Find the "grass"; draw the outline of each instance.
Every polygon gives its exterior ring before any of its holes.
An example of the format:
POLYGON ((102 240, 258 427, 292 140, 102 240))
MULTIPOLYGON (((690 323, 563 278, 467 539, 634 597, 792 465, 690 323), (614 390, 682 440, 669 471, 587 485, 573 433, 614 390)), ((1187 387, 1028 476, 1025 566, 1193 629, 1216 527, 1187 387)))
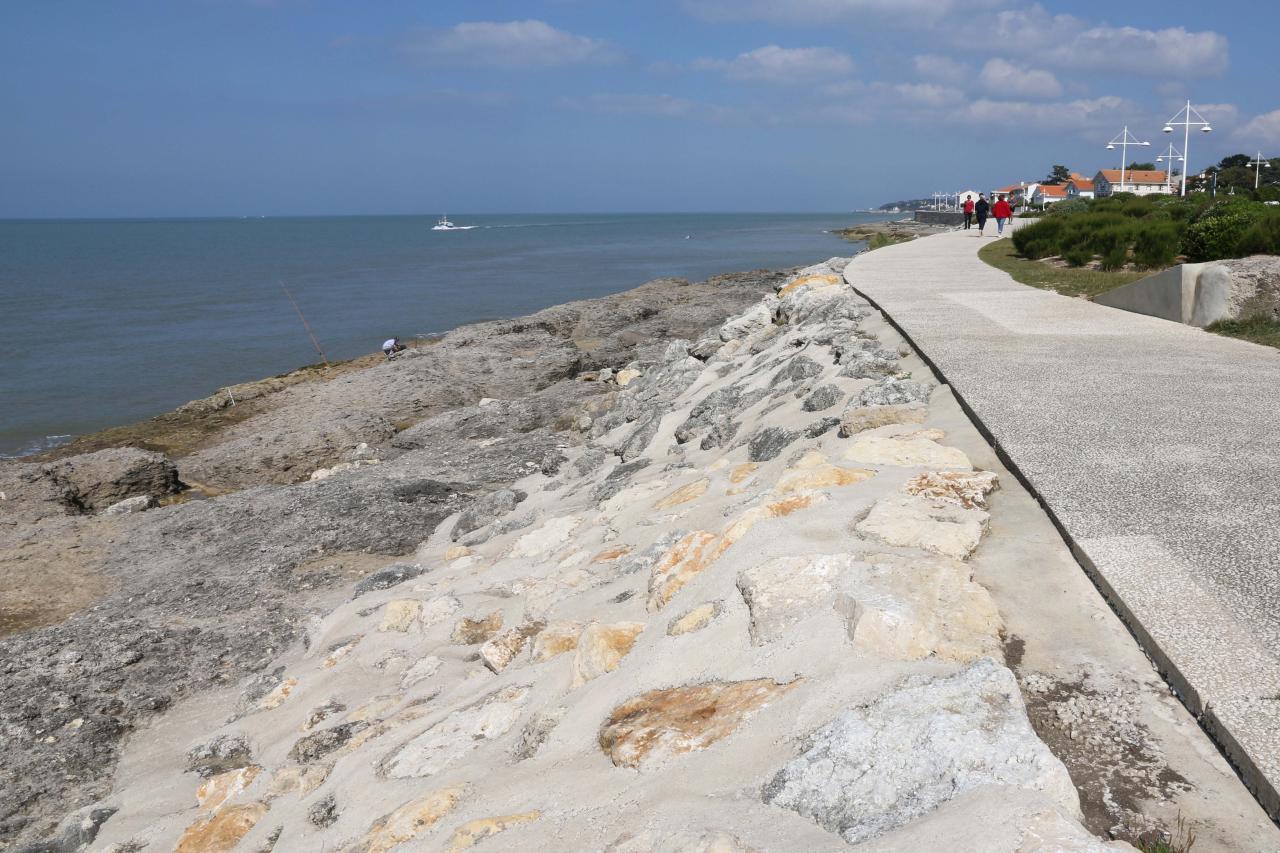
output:
POLYGON ((1026 259, 1018 256, 1011 240, 1003 239, 990 242, 980 250, 978 255, 984 262, 1007 273, 1017 281, 1030 286, 1057 292, 1064 295, 1091 297, 1119 286, 1130 283, 1150 275, 1152 271, 1138 271, 1128 270, 1106 271, 1083 268, 1067 268, 1054 266, 1040 261, 1026 259))
POLYGON ((911 235, 897 234, 876 233, 872 235, 868 241, 868 250, 873 250, 887 246, 909 241, 915 238, 911 235))
POLYGON ((1225 320, 1216 322, 1207 327, 1207 330, 1221 335, 1233 337, 1280 349, 1280 322, 1261 315, 1257 315, 1245 320, 1225 320))
POLYGON ((1152 841, 1140 841, 1136 844, 1140 853, 1190 853, 1196 843, 1196 834, 1180 814, 1174 831, 1152 841))

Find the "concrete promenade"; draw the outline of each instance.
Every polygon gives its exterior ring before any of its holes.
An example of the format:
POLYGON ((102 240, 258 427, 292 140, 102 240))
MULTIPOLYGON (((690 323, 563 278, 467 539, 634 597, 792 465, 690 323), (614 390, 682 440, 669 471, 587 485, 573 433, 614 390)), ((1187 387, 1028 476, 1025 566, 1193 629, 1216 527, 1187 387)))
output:
POLYGON ((846 270, 846 279, 910 337, 1044 504, 1085 566, 1187 704, 1218 740, 1274 819, 1280 812, 1280 351, 1028 287, 977 259, 977 250, 995 238, 978 238, 975 230, 944 233, 860 255, 846 270))

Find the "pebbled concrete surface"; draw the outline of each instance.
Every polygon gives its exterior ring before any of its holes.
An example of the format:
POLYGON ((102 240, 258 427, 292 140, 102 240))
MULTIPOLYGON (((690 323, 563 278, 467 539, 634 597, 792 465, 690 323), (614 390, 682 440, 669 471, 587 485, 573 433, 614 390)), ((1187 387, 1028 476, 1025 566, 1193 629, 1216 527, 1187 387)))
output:
POLYGON ((993 238, 959 230, 865 253, 846 268, 846 279, 902 328, 961 398, 1045 503, 1084 563, 1188 706, 1216 736, 1273 819, 1280 818, 1280 483, 1280 351, 1021 285, 977 258, 977 249, 993 238))

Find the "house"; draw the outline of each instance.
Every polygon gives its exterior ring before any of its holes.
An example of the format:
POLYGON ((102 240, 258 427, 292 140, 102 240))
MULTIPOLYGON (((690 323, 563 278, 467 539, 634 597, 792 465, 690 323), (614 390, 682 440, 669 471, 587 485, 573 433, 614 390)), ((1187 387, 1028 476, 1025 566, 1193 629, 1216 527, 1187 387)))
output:
POLYGON ((1068 196, 1067 185, 1058 185, 1038 184, 1029 202, 1033 206, 1044 207, 1065 200, 1068 196))
POLYGON ((1072 172, 1070 178, 1066 184, 1067 194, 1067 198, 1095 198, 1095 185, 1093 181, 1078 173, 1072 172))
POLYGON ((1018 206, 1024 203, 1024 194, 1026 186, 1025 181, 1015 185, 1011 185, 993 190, 991 197, 992 200, 998 199, 1001 195, 1005 196, 1011 205, 1018 206))
POLYGON ((1099 171, 1094 178, 1095 194, 1099 199, 1120 192, 1127 192, 1139 195, 1160 194, 1169 194, 1171 190, 1168 173, 1162 170, 1125 170, 1123 186, 1121 182, 1121 169, 1105 169, 1099 171))
POLYGON ((976 203, 979 197, 979 191, 975 190, 965 190, 960 192, 957 194, 958 204, 962 208, 967 197, 976 203))

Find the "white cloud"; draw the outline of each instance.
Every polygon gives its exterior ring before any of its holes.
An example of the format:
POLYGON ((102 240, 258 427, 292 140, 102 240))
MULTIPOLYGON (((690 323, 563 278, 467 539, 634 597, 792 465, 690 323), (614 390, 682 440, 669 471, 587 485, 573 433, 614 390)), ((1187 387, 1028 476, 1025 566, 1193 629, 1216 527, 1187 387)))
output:
MULTIPOLYGON (((1280 147, 1280 109, 1255 116, 1236 130, 1233 135, 1235 139, 1257 145, 1269 145, 1273 147, 1280 147)), ((1264 158, 1269 153, 1264 151, 1264 158)))
POLYGON ((964 92, 957 88, 931 83, 898 83, 894 84, 878 84, 877 88, 897 99, 914 104, 929 106, 943 106, 960 102, 964 99, 964 92))
POLYGON ((800 48, 785 48, 775 45, 768 45, 739 55, 732 60, 700 59, 693 64, 696 69, 719 71, 729 78, 739 80, 760 80, 778 83, 786 83, 841 76, 851 73, 854 68, 853 60, 845 53, 826 47, 800 48))
POLYGON ((1113 95, 1089 99, 1081 99, 1064 102, 1040 102, 1008 100, 979 99, 952 113, 951 120, 961 123, 1028 132, 1065 130, 1093 135, 1132 114, 1134 106, 1124 99, 1113 95))
POLYGON ((973 74, 973 69, 967 65, 956 61, 946 56, 932 55, 917 55, 913 60, 916 73, 920 76, 928 79, 946 81, 954 84, 968 77, 973 74))
MULTIPOLYGON (((924 18, 935 20, 946 15, 959 5, 959 0, 784 0, 683 0, 683 5, 688 11, 710 20, 761 20, 777 23, 828 23, 863 20, 868 14, 917 20, 924 18)), ((976 0, 982 4, 988 0, 976 0)))
POLYGON ((984 66, 979 76, 984 87, 990 92, 1008 96, 1051 99, 1060 96, 1063 91, 1062 85, 1052 73, 1044 70, 1020 67, 1004 59, 992 58, 984 66))
POLYGON ((619 55, 605 42, 559 30, 542 21, 527 20, 504 22, 464 22, 447 29, 420 30, 410 35, 401 46, 408 56, 435 64, 448 64, 517 67, 548 67, 587 63, 604 63, 616 60, 619 55))

